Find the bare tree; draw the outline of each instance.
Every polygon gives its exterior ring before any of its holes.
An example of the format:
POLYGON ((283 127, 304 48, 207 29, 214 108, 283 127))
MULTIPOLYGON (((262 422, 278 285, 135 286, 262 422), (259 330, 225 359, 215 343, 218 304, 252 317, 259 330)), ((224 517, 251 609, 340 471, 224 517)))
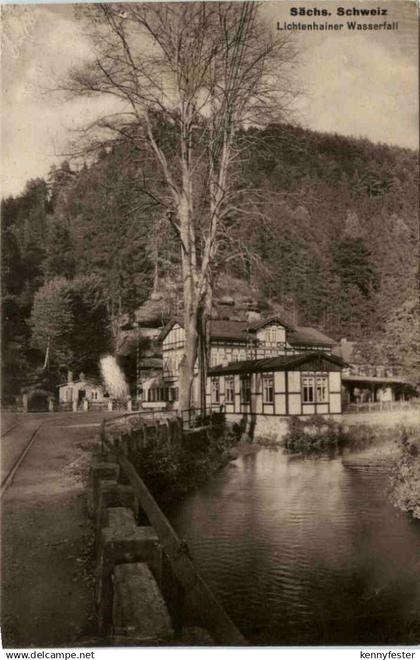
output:
POLYGON ((90 5, 82 11, 95 47, 95 58, 82 70, 74 71, 65 86, 72 94, 109 96, 116 100, 115 110, 89 127, 89 134, 95 132, 97 144, 115 140, 129 141, 146 156, 154 156, 165 181, 165 191, 144 183, 150 194, 166 208, 166 216, 174 228, 181 247, 184 319, 186 338, 180 376, 180 407, 185 409, 191 406, 194 373, 198 359, 201 378, 201 402, 204 389, 206 366, 206 322, 211 307, 212 269, 217 253, 219 236, 236 194, 234 170, 252 131, 246 131, 250 126, 261 126, 281 116, 293 97, 290 84, 290 70, 296 54, 287 39, 275 38, 260 16, 260 7, 253 2, 158 3, 90 5))

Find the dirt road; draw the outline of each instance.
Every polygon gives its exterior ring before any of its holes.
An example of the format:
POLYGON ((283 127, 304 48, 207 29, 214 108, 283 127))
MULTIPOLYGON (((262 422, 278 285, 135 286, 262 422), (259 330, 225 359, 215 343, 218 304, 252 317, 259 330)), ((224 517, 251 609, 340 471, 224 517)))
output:
MULTIPOLYGON (((5 647, 54 647, 96 645, 93 597, 92 524, 87 515, 85 481, 92 451, 97 442, 100 421, 103 415, 95 414, 69 414, 46 417, 43 425, 2 501, 2 535, 3 549, 2 572, 2 642, 5 647)), ((28 415, 23 422, 24 426, 33 428, 35 416, 28 415)), ((21 432, 28 434, 28 428, 21 432)))

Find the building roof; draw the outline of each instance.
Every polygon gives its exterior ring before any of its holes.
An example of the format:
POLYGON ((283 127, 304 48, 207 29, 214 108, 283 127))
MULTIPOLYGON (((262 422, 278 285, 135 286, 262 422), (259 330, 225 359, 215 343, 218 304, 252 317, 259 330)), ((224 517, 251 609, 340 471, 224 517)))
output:
POLYGON ((262 359, 233 362, 225 366, 217 366, 209 369, 208 374, 212 376, 228 374, 229 375, 259 372, 286 371, 316 361, 321 364, 323 361, 342 368, 348 365, 340 358, 318 351, 314 351, 303 354, 289 355, 283 355, 275 357, 262 359))
POLYGON ((367 376, 359 375, 353 375, 343 375, 342 380, 346 382, 362 383, 369 384, 397 384, 408 385, 412 384, 410 381, 402 378, 394 377, 367 376))
POLYGON ((58 385, 56 386, 59 387, 69 386, 76 385, 82 383, 88 384, 97 387, 103 387, 103 386, 97 379, 89 377, 86 377, 82 379, 79 378, 70 382, 65 382, 58 385))
POLYGON ((331 347, 336 345, 337 342, 320 331, 313 327, 301 326, 295 326, 290 332, 287 337, 289 343, 294 346, 302 345, 319 346, 331 347))
POLYGON ((247 323, 243 321, 231 320, 210 320, 209 327, 210 337, 214 339, 223 339, 247 342, 253 339, 251 338, 247 332, 247 323))
POLYGON ((292 326, 288 323, 286 323, 283 319, 278 316, 273 316, 268 318, 255 321, 247 324, 247 328, 251 330, 255 331, 266 326, 273 322, 277 322, 288 330, 292 329, 292 326))
MULTIPOLYGON (((328 348, 335 346, 336 342, 315 328, 302 326, 292 327, 284 322, 280 317, 275 316, 267 319, 249 323, 251 322, 240 320, 210 320, 209 324, 210 338, 220 340, 230 340, 239 341, 244 343, 256 341, 255 333, 259 329, 272 322, 276 321, 285 327, 287 331, 287 341, 293 346, 299 346, 303 345, 324 347, 328 348)), ((161 342, 177 322, 182 327, 184 327, 183 319, 178 317, 171 320, 162 331, 159 338, 161 342)))
MULTIPOLYGON (((209 320, 209 331, 212 339, 222 339, 246 342, 250 341, 252 339, 246 331, 248 325, 246 321, 230 320, 209 320)), ((162 342, 175 324, 179 324, 182 327, 184 327, 184 323, 183 319, 176 317, 169 322, 162 331, 158 339, 162 342)))

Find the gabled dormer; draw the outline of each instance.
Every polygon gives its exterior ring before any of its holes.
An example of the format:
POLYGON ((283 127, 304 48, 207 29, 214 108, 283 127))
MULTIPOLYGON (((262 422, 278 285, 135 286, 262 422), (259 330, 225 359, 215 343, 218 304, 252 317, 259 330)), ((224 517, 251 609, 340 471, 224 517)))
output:
POLYGON ((259 346, 271 349, 284 347, 286 343, 286 334, 290 326, 283 321, 280 317, 271 317, 271 318, 259 321, 248 326, 248 331, 254 335, 259 346))

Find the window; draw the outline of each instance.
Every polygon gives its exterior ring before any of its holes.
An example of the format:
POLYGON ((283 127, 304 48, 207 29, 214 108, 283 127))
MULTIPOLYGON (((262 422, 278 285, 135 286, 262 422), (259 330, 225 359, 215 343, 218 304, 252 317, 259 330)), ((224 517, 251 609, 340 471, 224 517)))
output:
POLYGON ((98 398, 98 392, 94 390, 91 392, 91 396, 92 400, 97 400, 98 398))
POLYGON ((303 397, 303 403, 313 403, 315 400, 315 380, 313 376, 306 375, 302 377, 303 397))
POLYGON ((269 343, 275 342, 276 340, 276 328, 273 326, 269 326, 266 331, 266 341, 269 343))
POLYGON ((234 403, 234 378, 232 377, 226 377, 225 380, 225 402, 228 403, 234 403))
POLYGON ((328 403, 328 374, 302 374, 302 385, 303 403, 328 403))
POLYGON ((251 399, 251 380, 250 376, 245 376, 241 377, 241 402, 244 403, 250 403, 251 399))
POLYGON ((219 378, 212 378, 211 383, 211 400, 213 404, 219 404, 220 402, 220 385, 219 378))
POLYGON ((263 375, 263 403, 272 404, 274 400, 273 375, 263 375))
POLYGON ((321 376, 317 376, 316 381, 317 385, 316 386, 316 397, 317 403, 328 403, 328 378, 325 374, 321 376))

